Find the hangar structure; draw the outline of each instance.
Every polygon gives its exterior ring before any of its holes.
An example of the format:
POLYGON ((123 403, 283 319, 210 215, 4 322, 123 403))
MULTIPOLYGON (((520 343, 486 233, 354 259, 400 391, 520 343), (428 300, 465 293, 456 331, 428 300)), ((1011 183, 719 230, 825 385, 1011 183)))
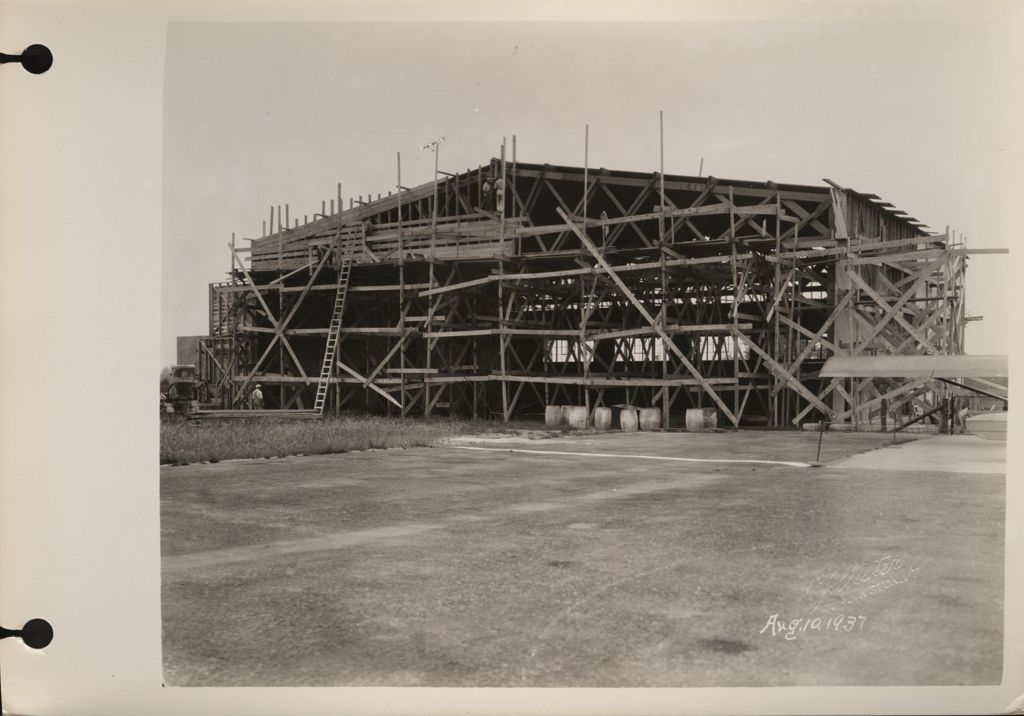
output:
POLYGON ((244 248, 232 244, 228 280, 209 285, 210 334, 198 338, 201 376, 222 408, 242 408, 255 382, 261 382, 267 408, 328 413, 351 409, 400 415, 433 414, 511 418, 543 412, 546 405, 658 407, 665 426, 678 425, 687 407, 716 407, 720 425, 788 427, 819 419, 856 425, 933 410, 943 398, 929 380, 903 377, 825 378, 818 374, 825 360, 835 356, 957 355, 964 353, 966 247, 947 230, 936 234, 886 201, 827 181, 818 186, 527 163, 506 159, 504 144, 499 159, 407 190, 399 179, 394 193, 341 203, 302 223, 273 210, 263 235, 244 248))

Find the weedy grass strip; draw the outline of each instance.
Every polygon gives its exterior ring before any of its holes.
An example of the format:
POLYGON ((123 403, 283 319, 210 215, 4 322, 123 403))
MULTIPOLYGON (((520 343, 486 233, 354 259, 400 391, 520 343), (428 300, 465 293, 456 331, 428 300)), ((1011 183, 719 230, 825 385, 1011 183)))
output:
POLYGON ((497 421, 456 419, 439 417, 405 419, 358 415, 325 418, 318 420, 296 420, 268 418, 207 421, 169 421, 161 423, 160 464, 178 464, 236 459, 280 457, 301 454, 325 454, 375 449, 422 447, 433 446, 451 437, 489 433, 514 433, 542 428, 541 424, 528 421, 514 421, 507 424, 497 421))

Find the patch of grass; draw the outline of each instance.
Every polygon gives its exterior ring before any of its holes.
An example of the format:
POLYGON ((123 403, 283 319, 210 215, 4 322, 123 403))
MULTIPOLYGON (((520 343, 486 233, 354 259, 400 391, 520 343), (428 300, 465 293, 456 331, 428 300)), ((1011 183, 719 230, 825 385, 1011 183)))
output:
POLYGON ((312 420, 278 419, 270 418, 197 421, 169 421, 161 423, 160 462, 176 464, 233 459, 273 457, 301 454, 326 454, 371 449, 433 446, 448 438, 487 433, 509 434, 527 430, 545 430, 542 422, 516 421, 505 424, 499 421, 470 420, 451 418, 389 418, 376 416, 350 415, 312 420))

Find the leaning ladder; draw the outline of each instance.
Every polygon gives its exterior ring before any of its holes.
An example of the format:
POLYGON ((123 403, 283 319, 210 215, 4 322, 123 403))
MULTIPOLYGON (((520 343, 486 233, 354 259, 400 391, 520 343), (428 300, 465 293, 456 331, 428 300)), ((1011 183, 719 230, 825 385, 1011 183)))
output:
POLYGON ((316 393, 314 405, 314 411, 319 417, 323 414, 329 387, 329 380, 333 370, 342 317, 346 303, 347 293, 352 262, 349 257, 342 260, 338 275, 336 297, 326 343, 325 353, 316 393))

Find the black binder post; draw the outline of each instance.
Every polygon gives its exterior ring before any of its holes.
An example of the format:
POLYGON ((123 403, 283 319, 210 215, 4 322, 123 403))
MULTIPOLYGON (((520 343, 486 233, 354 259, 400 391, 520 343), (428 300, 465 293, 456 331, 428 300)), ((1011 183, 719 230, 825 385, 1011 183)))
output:
POLYGON ((18 637, 29 647, 35 649, 43 649, 51 643, 53 638, 53 628, 45 619, 30 619, 21 629, 13 630, 0 626, 0 639, 11 637, 18 637))
POLYGON ((53 56, 50 50, 45 45, 33 44, 28 47, 19 55, 11 55, 0 52, 0 64, 13 63, 20 63, 25 70, 33 74, 41 74, 49 70, 53 63, 53 56))

